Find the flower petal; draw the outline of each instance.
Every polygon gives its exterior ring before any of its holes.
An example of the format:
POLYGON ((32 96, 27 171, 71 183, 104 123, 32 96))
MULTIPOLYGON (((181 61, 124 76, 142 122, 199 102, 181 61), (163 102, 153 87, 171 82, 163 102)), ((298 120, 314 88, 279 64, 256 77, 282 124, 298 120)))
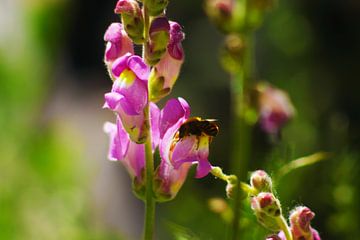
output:
POLYGON ((116 125, 107 121, 104 125, 104 132, 108 134, 110 136, 110 140, 108 156, 109 160, 113 161, 122 160, 124 159, 126 153, 127 153, 129 142, 129 138, 122 125, 118 118, 117 120, 117 124, 116 125))
POLYGON ((126 54, 120 57, 115 60, 112 66, 112 72, 113 74, 116 78, 120 76, 120 75, 124 70, 128 68, 127 61, 128 63, 128 59, 133 55, 130 53, 126 53, 126 54))
POLYGON ((172 99, 168 100, 165 106, 161 112, 160 123, 160 138, 163 138, 164 135, 167 130, 178 122, 181 121, 181 123, 187 119, 189 117, 190 113, 190 107, 188 103, 182 98, 177 98, 179 99, 172 99))
POLYGON ((150 70, 150 69, 143 61, 143 59, 138 56, 134 55, 130 57, 129 56, 127 64, 130 70, 132 70, 135 74, 140 80, 147 81, 149 76, 150 70))

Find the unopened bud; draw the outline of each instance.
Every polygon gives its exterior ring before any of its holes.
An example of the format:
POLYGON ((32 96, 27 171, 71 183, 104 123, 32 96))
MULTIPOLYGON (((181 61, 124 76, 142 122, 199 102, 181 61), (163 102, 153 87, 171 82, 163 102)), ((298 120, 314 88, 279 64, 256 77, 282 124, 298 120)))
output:
POLYGON ((169 94, 171 92, 172 88, 176 81, 180 72, 182 64, 184 61, 184 52, 182 46, 182 42, 185 36, 180 25, 178 23, 170 21, 170 37, 169 42, 167 46, 167 50, 158 63, 153 67, 149 77, 150 85, 149 94, 150 92, 150 101, 157 101, 169 94))
POLYGON ((250 179, 251 186, 260 192, 272 192, 272 181, 270 177, 265 171, 261 170, 256 170, 258 171, 253 172, 250 179))
POLYGON ((144 42, 144 38, 143 34, 144 30, 144 22, 142 13, 139 5, 137 1, 135 0, 119 0, 116 5, 114 12, 117 14, 121 14, 121 19, 127 33, 132 40, 137 44, 141 44, 144 42))
POLYGON ((161 58, 164 54, 166 52, 169 41, 170 36, 169 32, 170 30, 170 25, 166 17, 159 17, 154 19, 153 19, 150 26, 149 35, 149 43, 145 43, 149 46, 145 49, 147 50, 145 56, 146 59, 148 64, 153 66, 159 62, 161 58))
POLYGON ((169 2, 169 0, 147 0, 146 5, 148 9, 148 11, 150 16, 157 16, 162 14, 166 8, 169 2))
POLYGON ((238 184, 238 180, 236 176, 234 175, 230 175, 228 178, 227 184, 226 187, 226 194, 228 198, 233 198, 235 193, 235 191, 237 191, 238 184))
POLYGON ((235 1, 233 0, 206 0, 205 3, 205 11, 209 17, 220 30, 226 32, 230 32, 232 27, 231 26, 232 18, 234 7, 235 1))
POLYGON ((279 200, 271 193, 263 192, 252 198, 251 202, 251 206, 257 218, 258 222, 268 229, 273 231, 277 231, 280 230, 277 220, 281 215, 281 208, 279 200))
POLYGON ((226 37, 224 45, 221 51, 221 62, 224 69, 230 73, 236 73, 240 71, 243 67, 243 62, 245 51, 245 43, 243 39, 240 35, 235 34, 231 34, 226 37))

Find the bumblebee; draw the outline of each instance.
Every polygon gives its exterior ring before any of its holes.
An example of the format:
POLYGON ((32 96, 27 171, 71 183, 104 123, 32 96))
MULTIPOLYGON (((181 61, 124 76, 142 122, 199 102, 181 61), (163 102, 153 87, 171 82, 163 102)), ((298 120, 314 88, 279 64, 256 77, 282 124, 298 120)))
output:
POLYGON ((217 122, 217 120, 213 119, 202 119, 198 117, 193 117, 188 119, 183 123, 179 129, 178 134, 179 139, 181 139, 187 136, 193 135, 197 136, 201 136, 203 133, 211 137, 215 137, 218 133, 219 132, 219 128, 217 122))

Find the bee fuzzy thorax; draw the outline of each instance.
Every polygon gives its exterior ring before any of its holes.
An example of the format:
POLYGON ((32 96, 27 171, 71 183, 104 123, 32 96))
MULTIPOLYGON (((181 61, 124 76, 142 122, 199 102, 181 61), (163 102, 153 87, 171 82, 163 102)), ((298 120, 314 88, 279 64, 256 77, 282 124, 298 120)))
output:
POLYGON ((217 125, 217 120, 213 119, 202 119, 198 117, 194 117, 186 120, 181 126, 177 134, 179 139, 182 139, 183 137, 192 135, 199 136, 206 135, 210 137, 214 137, 218 134, 219 130, 218 123, 217 125))

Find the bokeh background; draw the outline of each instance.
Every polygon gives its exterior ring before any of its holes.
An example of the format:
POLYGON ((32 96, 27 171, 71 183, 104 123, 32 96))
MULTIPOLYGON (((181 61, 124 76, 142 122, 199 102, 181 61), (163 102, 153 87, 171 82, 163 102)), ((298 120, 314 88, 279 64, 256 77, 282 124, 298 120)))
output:
MULTIPOLYGON (((103 34, 109 24, 119 19, 112 13, 115 1, 74 0, 0 0, 0 239, 47 239, 139 239, 141 235, 143 206, 131 193, 130 180, 121 165, 106 160, 108 139, 102 131, 103 122, 115 119, 112 114, 102 109, 103 95, 112 86, 102 62, 104 47, 103 34)), ((360 2, 356 0, 289 0, 279 2, 277 7, 266 16, 263 26, 256 32, 256 77, 288 91, 297 110, 296 118, 284 129, 281 142, 274 144, 260 131, 254 130, 253 152, 250 169, 264 168, 271 173, 290 160, 322 150, 332 152, 332 157, 325 161, 295 171, 276 182, 277 191, 286 211, 300 204, 308 205, 316 214, 313 224, 324 239, 360 239, 360 201, 360 93, 360 2)), ((224 38, 207 19, 203 11, 201 0, 171 0, 167 15, 182 24, 186 33, 185 49, 186 61, 172 95, 185 97, 191 104, 193 115, 219 119, 221 131, 211 147, 211 161, 229 173, 230 105, 229 77, 221 68, 217 57, 224 38)), ((189 178, 175 200, 157 206, 157 239, 223 239, 227 232, 227 224, 208 208, 208 198, 224 196, 224 184, 210 176, 202 180, 189 178)), ((254 224, 249 225, 246 239, 260 239, 265 232, 248 213, 254 224)))

